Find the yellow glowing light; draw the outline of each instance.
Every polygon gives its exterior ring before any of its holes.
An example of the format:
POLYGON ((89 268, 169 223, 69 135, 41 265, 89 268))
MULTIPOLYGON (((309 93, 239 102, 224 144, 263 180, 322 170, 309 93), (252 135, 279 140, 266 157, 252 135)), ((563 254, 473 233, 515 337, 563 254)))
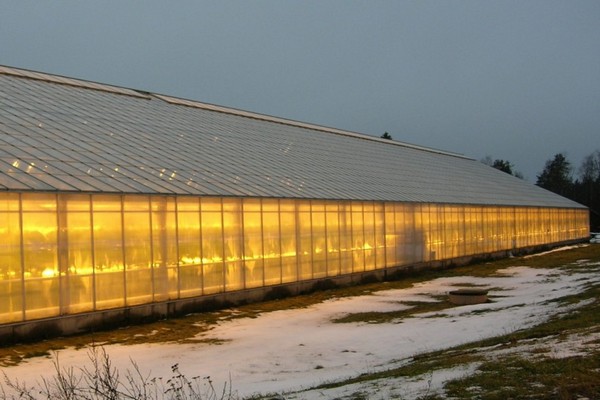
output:
POLYGON ((201 258, 197 256, 195 257, 189 257, 185 256, 181 258, 182 265, 183 264, 200 264, 202 260, 201 259, 201 258))
POLYGON ((73 266, 69 268, 69 273, 75 275, 89 275, 94 273, 94 268, 90 266, 84 267, 77 267, 73 266))
POLYGON ((45 268, 42 273, 42 277, 48 278, 57 276, 58 275, 58 271, 55 270, 50 268, 45 268))
POLYGON ((55 235, 57 230, 56 227, 34 226, 25 226, 23 229, 24 234, 39 233, 46 237, 50 237, 50 235, 55 235))

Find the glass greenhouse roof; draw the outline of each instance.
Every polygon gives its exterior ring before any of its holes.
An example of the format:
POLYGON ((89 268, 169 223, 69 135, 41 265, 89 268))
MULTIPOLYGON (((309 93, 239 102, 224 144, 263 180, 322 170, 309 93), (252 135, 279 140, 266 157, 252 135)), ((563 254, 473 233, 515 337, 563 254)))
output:
POLYGON ((584 208, 578 204, 461 155, 368 136, 356 133, 177 98, 35 72, 0 66, 0 191, 42 191, 261 197, 512 205, 584 208))

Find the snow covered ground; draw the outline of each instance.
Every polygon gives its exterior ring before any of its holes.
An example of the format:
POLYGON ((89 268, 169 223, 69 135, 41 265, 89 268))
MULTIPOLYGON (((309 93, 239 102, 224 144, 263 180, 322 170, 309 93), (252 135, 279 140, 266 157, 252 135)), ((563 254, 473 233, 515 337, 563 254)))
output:
MULTIPOLYGON (((181 372, 187 376, 210 376, 216 387, 231 382, 234 391, 243 397, 256 393, 287 393, 285 399, 323 399, 347 396, 359 390, 376 393, 382 398, 393 397, 411 398, 424 390, 434 390, 446 380, 472 373, 476 366, 466 366, 452 370, 433 372, 427 376, 398 384, 381 382, 375 386, 369 383, 328 390, 309 390, 316 385, 404 365, 415 355, 467 343, 533 326, 568 309, 551 300, 582 291, 589 282, 600 282, 597 265, 588 272, 570 273, 555 269, 535 269, 517 266, 505 269, 498 275, 484 278, 467 276, 442 278, 420 283, 411 288, 388 290, 362 296, 330 300, 307 308, 264 313, 256 318, 242 318, 222 322, 215 328, 198 336, 205 342, 132 345, 106 345, 106 350, 114 366, 124 370, 131 369, 131 360, 135 361, 143 372, 156 377, 171 377, 171 365, 178 364, 181 372), (474 285, 488 289, 491 302, 451 308, 386 323, 333 323, 332 319, 351 313, 375 311, 383 312, 408 308, 407 301, 435 301, 457 287, 474 285)), ((2 369, 9 377, 32 383, 53 375, 52 359, 39 357, 28 359, 17 366, 2 369)), ((87 349, 66 349, 58 352, 61 367, 82 366, 89 362, 87 349)), ((590 263, 582 259, 582 267, 590 263)), ((562 353, 556 349, 557 358, 562 353)))

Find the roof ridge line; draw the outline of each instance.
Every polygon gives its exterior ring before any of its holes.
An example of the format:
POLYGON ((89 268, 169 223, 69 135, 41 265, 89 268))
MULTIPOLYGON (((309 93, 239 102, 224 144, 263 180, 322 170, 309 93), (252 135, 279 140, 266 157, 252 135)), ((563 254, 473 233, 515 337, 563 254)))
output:
POLYGON ((147 99, 158 98, 168 103, 203 109, 265 121, 330 133, 366 140, 374 141, 424 151, 466 159, 473 159, 462 154, 409 143, 401 141, 391 140, 356 132, 340 129, 264 114, 192 100, 140 90, 85 80, 77 78, 72 78, 59 75, 0 65, 0 75, 10 75, 18 77, 88 89, 147 99))
POLYGON ((171 104, 180 105, 203 109, 265 121, 273 122, 291 126, 298 127, 346 136, 352 137, 360 139, 369 140, 425 151, 467 159, 473 159, 462 154, 413 144, 405 142, 381 138, 361 133, 340 129, 274 116, 228 107, 213 104, 194 100, 185 99, 174 96, 152 93, 150 95, 171 104))
POLYGON ((60 75, 46 73, 0 65, 0 75, 10 75, 15 77, 47 82, 76 87, 122 95, 139 98, 150 99, 152 98, 145 92, 109 84, 99 83, 83 79, 76 78, 72 78, 60 75))

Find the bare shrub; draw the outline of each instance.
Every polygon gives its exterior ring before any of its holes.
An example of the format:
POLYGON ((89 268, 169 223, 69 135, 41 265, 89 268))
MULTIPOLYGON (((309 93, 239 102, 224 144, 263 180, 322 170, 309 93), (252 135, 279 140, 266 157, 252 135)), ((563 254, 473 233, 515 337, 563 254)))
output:
POLYGON ((136 362, 131 359, 131 368, 124 370, 122 378, 120 371, 113 366, 109 356, 103 347, 94 347, 89 350, 88 355, 90 365, 79 368, 63 368, 56 353, 53 360, 54 374, 51 378, 42 378, 41 382, 31 385, 17 379, 11 379, 3 372, 4 384, 0 384, 0 400, 146 400, 235 400, 239 397, 232 390, 231 383, 224 383, 222 390, 217 390, 209 376, 202 377, 196 376, 189 378, 180 371, 178 363, 171 367, 172 375, 167 379, 143 374, 136 362))

